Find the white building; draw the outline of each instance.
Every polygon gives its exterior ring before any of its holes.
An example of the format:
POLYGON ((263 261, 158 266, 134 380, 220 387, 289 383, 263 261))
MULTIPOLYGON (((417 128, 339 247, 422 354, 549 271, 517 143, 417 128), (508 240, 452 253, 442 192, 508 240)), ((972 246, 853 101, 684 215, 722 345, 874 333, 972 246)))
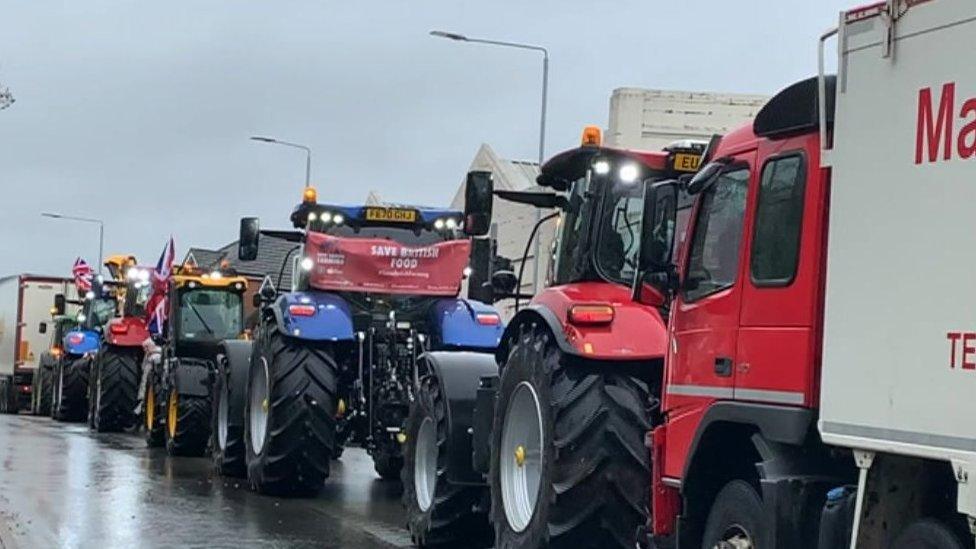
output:
POLYGON ((768 98, 764 96, 756 95, 627 88, 618 88, 611 94, 609 124, 605 136, 606 146, 646 150, 659 150, 676 140, 685 139, 707 140, 714 134, 723 134, 752 119, 768 98))

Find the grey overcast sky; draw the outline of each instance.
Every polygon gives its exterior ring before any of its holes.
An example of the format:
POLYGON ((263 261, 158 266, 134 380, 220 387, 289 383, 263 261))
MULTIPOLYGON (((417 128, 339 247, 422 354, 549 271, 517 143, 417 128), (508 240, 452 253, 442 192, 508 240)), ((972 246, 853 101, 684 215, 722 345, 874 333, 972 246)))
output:
POLYGON ((234 240, 241 215, 259 215, 264 227, 286 227, 289 210, 298 200, 304 176, 303 152, 247 141, 250 135, 268 135, 307 144, 314 149, 312 177, 322 200, 360 203, 371 188, 390 201, 444 205, 451 198, 480 143, 487 142, 506 158, 536 159, 541 61, 536 53, 452 42, 427 36, 432 29, 545 45, 552 54, 548 154, 576 145, 584 124, 606 125, 611 90, 625 86, 708 91, 770 93, 815 71, 815 38, 858 0, 540 1, 523 0, 301 1, 186 0, 166 2, 107 0, 0 0, 0 85, 9 87, 17 103, 0 113, 0 275, 25 272, 67 275, 75 255, 96 262, 98 232, 95 226, 41 218, 43 210, 105 219, 105 253, 135 253, 143 263, 154 263, 167 237, 175 236, 178 258, 192 245, 214 247, 234 240))

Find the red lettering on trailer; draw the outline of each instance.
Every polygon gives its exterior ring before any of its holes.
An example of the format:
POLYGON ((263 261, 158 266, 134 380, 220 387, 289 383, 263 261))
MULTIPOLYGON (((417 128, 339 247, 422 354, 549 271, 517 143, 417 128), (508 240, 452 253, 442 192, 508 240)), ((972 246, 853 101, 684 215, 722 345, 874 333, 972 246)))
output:
POLYGON ((963 336, 960 332, 949 332, 946 337, 951 341, 950 348, 950 368, 955 370, 955 361, 957 345, 958 340, 963 336))
POLYGON ((976 352, 976 347, 970 346, 970 342, 976 341, 976 333, 968 332, 963 335, 962 362, 961 369, 972 370, 976 370, 976 363, 967 360, 976 352))
POLYGON ((942 88, 937 119, 933 126, 933 115, 932 92, 931 88, 922 88, 919 92, 917 112, 916 145, 915 163, 920 165, 923 161, 923 149, 928 153, 927 162, 936 162, 938 159, 940 144, 943 149, 943 160, 950 160, 953 129, 953 121, 955 90, 955 83, 945 83, 942 88))

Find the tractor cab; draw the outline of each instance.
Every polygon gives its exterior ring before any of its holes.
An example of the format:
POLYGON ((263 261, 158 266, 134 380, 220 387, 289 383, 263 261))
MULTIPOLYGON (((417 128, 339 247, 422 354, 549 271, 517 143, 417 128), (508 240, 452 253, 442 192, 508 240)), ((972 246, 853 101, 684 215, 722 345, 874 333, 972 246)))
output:
POLYGON ((640 151, 603 147, 599 128, 590 126, 584 130, 581 146, 556 155, 542 166, 538 184, 555 192, 547 193, 507 191, 496 191, 496 195, 505 200, 558 209, 558 232, 551 253, 547 287, 592 283, 607 283, 633 290, 635 298, 650 304, 664 305, 667 284, 652 267, 668 263, 674 244, 684 230, 691 201, 684 190, 684 182, 696 172, 706 147, 705 142, 679 141, 660 151, 640 151))
POLYGON ((247 280, 239 276, 228 276, 220 271, 202 272, 188 265, 176 268, 172 276, 169 291, 170 309, 168 339, 176 356, 214 360, 220 341, 239 339, 244 331, 243 294, 247 288, 247 280))

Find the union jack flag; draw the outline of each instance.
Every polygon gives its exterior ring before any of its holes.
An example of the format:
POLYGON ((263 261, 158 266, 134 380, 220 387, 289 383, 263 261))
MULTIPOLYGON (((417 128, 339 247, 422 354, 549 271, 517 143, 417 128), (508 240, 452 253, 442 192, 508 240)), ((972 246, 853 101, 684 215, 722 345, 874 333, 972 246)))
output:
POLYGON ((92 289, 92 285, 93 271, 90 265, 79 256, 73 264, 72 272, 77 290, 80 296, 82 296, 92 289))
POLYGON ((147 303, 146 309, 148 317, 148 327, 151 334, 155 336, 163 335, 168 309, 168 284, 175 256, 175 250, 174 241, 172 236, 164 247, 155 269, 152 274, 153 293, 147 303))

